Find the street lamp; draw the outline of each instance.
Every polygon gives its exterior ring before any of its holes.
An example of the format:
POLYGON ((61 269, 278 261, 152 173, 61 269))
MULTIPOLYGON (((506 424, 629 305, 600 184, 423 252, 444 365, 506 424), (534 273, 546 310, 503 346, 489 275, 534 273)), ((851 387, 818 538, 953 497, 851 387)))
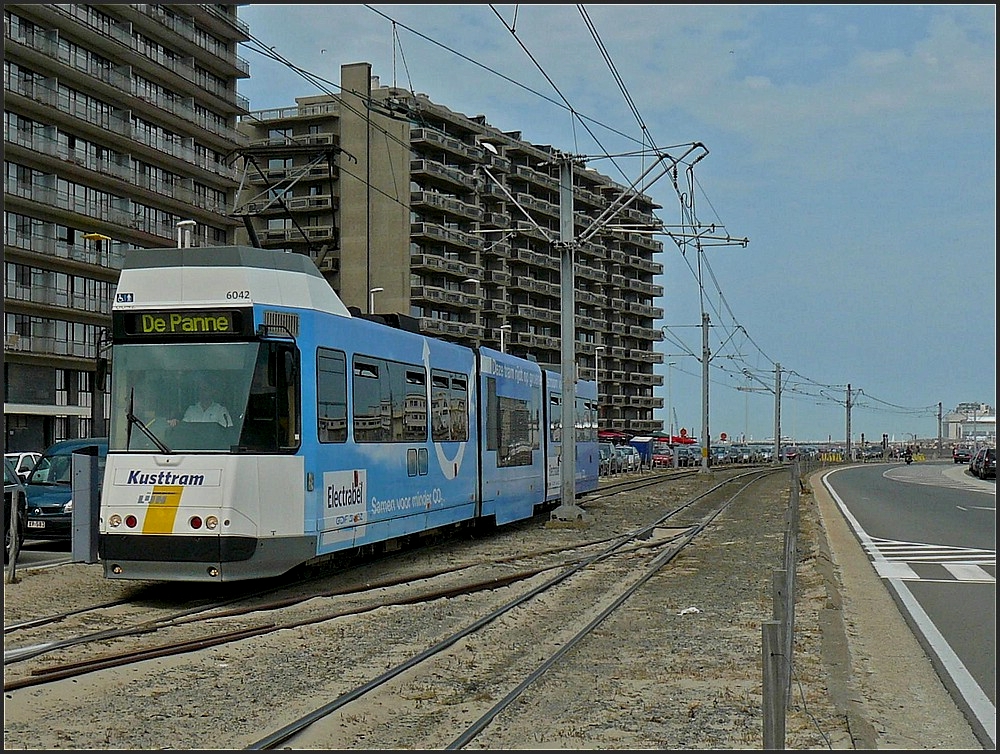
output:
MULTIPOLYGON (((106 434, 105 421, 105 396, 108 361, 104 353, 110 346, 110 339, 106 328, 99 327, 96 334, 95 368, 91 385, 91 436, 98 437, 106 434)), ((95 258, 98 264, 102 264, 102 243, 107 242, 106 249, 110 252, 111 237, 97 232, 90 232, 83 235, 85 240, 94 242, 96 254, 95 258)), ((110 253, 107 261, 110 266, 110 253)))
POLYGON ((505 324, 500 326, 499 330, 500 332, 500 349, 501 353, 505 353, 505 333, 510 331, 513 327, 509 324, 505 324))
POLYGON ((601 345, 595 345, 595 381, 597 388, 597 408, 598 420, 600 416, 600 396, 599 373, 599 353, 605 350, 605 346, 601 345))
POLYGON ((677 362, 667 362, 668 372, 668 415, 669 437, 669 443, 671 447, 672 465, 674 468, 678 468, 679 459, 675 448, 673 439, 674 435, 673 415, 672 404, 672 368, 677 362))
POLYGON ((374 297, 376 293, 384 291, 384 287, 374 287, 369 290, 369 314, 374 314, 374 297))
POLYGON ((667 408, 668 412, 668 423, 671 442, 674 435, 674 431, 672 407, 672 368, 677 362, 667 362, 668 374, 668 404, 667 408))
POLYGON ((473 294, 477 297, 473 304, 472 323, 475 326, 473 338, 477 345, 481 336, 480 329, 480 315, 482 308, 479 297, 479 289, 480 281, 470 277, 462 281, 462 285, 474 285, 473 294))
POLYGON ((177 248, 183 248, 190 247, 192 234, 194 229, 197 225, 197 221, 190 219, 178 221, 176 224, 178 236, 177 237, 177 248))

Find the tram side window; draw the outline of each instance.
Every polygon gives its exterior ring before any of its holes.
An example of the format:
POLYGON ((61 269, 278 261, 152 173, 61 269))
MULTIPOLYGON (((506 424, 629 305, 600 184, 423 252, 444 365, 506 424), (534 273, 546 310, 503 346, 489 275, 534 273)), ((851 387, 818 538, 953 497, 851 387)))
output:
POLYGON ((490 377, 485 380, 485 435, 484 439, 486 451, 497 451, 499 447, 499 430, 498 426, 499 412, 499 400, 495 378, 490 377))
POLYGON ((300 417, 299 402, 300 398, 298 353, 296 349, 286 346, 278 346, 275 351, 275 372, 277 388, 278 432, 279 447, 284 450, 293 450, 299 446, 300 438, 300 417))
POLYGON ((427 436, 426 376, 421 366, 364 356, 355 356, 353 364, 353 391, 352 395, 354 438, 356 442, 406 442, 425 441, 427 436))
POLYGON ((550 395, 549 418, 549 429, 550 441, 558 443, 561 442, 561 423, 562 417, 561 396, 553 394, 550 395))
POLYGON ((317 351, 317 398, 318 440, 325 443, 346 442, 348 433, 347 420, 347 377, 346 356, 343 352, 319 347, 317 351))
POLYGON ((467 441, 469 437, 469 406, 467 377, 460 375, 456 375, 451 378, 450 403, 450 411, 452 422, 451 440, 456 441, 467 441))
POLYGON ((576 403, 576 438, 577 442, 597 442, 596 427, 596 407, 594 403, 587 399, 578 397, 576 403))
POLYGON ((450 391, 450 383, 447 375, 434 370, 432 372, 431 415, 431 426, 432 440, 437 443, 451 440, 450 391))
POLYGON ((466 376, 439 370, 432 370, 431 419, 432 440, 436 442, 457 441, 465 441, 469 439, 468 396, 468 382, 466 376))
POLYGON ((533 451, 539 449, 538 434, 538 401, 534 401, 497 395, 497 381, 491 377, 486 380, 486 405, 485 428, 487 450, 496 452, 497 468, 532 465, 533 451))
POLYGON ((426 378, 423 370, 408 368, 405 372, 405 393, 402 422, 402 440, 407 441, 425 442, 427 437, 427 419, 426 378))
POLYGON ((531 465, 533 460, 533 451, 539 447, 532 439, 530 407, 527 402, 516 398, 500 397, 498 404, 500 412, 499 430, 498 467, 525 466, 531 465))
POLYGON ((247 402, 247 406, 239 444, 245 449, 258 452, 277 452, 294 448, 298 446, 298 401, 296 357, 293 350, 284 346, 271 345, 262 347, 258 353, 247 402))

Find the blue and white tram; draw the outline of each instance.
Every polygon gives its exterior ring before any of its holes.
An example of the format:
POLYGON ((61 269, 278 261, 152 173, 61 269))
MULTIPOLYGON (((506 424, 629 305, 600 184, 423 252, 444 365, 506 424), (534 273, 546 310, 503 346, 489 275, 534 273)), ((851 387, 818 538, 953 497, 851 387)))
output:
MULTIPOLYGON (((597 489, 599 474, 599 450, 597 434, 597 382, 577 381, 574 412, 575 422, 575 487, 577 495, 597 489)), ((547 469, 547 484, 546 501, 552 502, 561 499, 562 427, 562 378, 559 373, 545 370, 543 376, 547 403, 548 433, 546 447, 547 469)))
MULTIPOLYGON (((348 550, 374 546, 440 528, 485 519, 503 524, 529 517, 552 499, 548 480, 549 424, 544 372, 533 362, 484 348, 477 350, 351 315, 308 257, 245 247, 133 250, 126 255, 112 310, 114 352, 108 454, 102 490, 99 552, 107 578, 188 581, 232 581, 277 576, 300 564, 348 550), (219 407, 184 413, 203 397, 201 391, 213 392, 219 407)), ((591 480, 586 451, 578 452, 578 492, 597 486, 596 461, 591 480)))

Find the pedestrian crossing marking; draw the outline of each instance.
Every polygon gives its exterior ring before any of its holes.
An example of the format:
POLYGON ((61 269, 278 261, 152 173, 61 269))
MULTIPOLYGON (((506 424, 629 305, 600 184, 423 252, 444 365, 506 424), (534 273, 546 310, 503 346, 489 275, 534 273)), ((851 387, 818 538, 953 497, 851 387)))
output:
POLYGON ((958 564, 943 564, 943 567, 957 579, 964 581, 995 581, 995 578, 991 577, 990 574, 978 565, 958 564))
POLYGON ((995 576, 983 567, 996 567, 996 552, 991 550, 872 538, 864 543, 865 548, 872 560, 877 573, 881 578, 913 581, 953 581, 983 583, 995 583, 995 576), (931 578, 918 572, 914 567, 931 566, 940 573, 941 578, 931 578))
POLYGON ((876 561, 875 564, 876 571, 881 578, 905 580, 919 580, 920 578, 916 572, 905 563, 894 562, 876 561))

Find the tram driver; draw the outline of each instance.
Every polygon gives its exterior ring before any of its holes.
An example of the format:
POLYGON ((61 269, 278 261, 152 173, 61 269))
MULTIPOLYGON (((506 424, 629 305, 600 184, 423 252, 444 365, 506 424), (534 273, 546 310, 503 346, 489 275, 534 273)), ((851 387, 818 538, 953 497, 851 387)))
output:
MULTIPOLYGON (((189 423, 202 422, 214 422, 225 428, 233 427, 233 423, 229 411, 217 401, 215 387, 206 377, 198 380, 198 400, 187 409, 182 420, 189 423)), ((169 426, 174 427, 178 424, 177 418, 168 420, 169 426)))

